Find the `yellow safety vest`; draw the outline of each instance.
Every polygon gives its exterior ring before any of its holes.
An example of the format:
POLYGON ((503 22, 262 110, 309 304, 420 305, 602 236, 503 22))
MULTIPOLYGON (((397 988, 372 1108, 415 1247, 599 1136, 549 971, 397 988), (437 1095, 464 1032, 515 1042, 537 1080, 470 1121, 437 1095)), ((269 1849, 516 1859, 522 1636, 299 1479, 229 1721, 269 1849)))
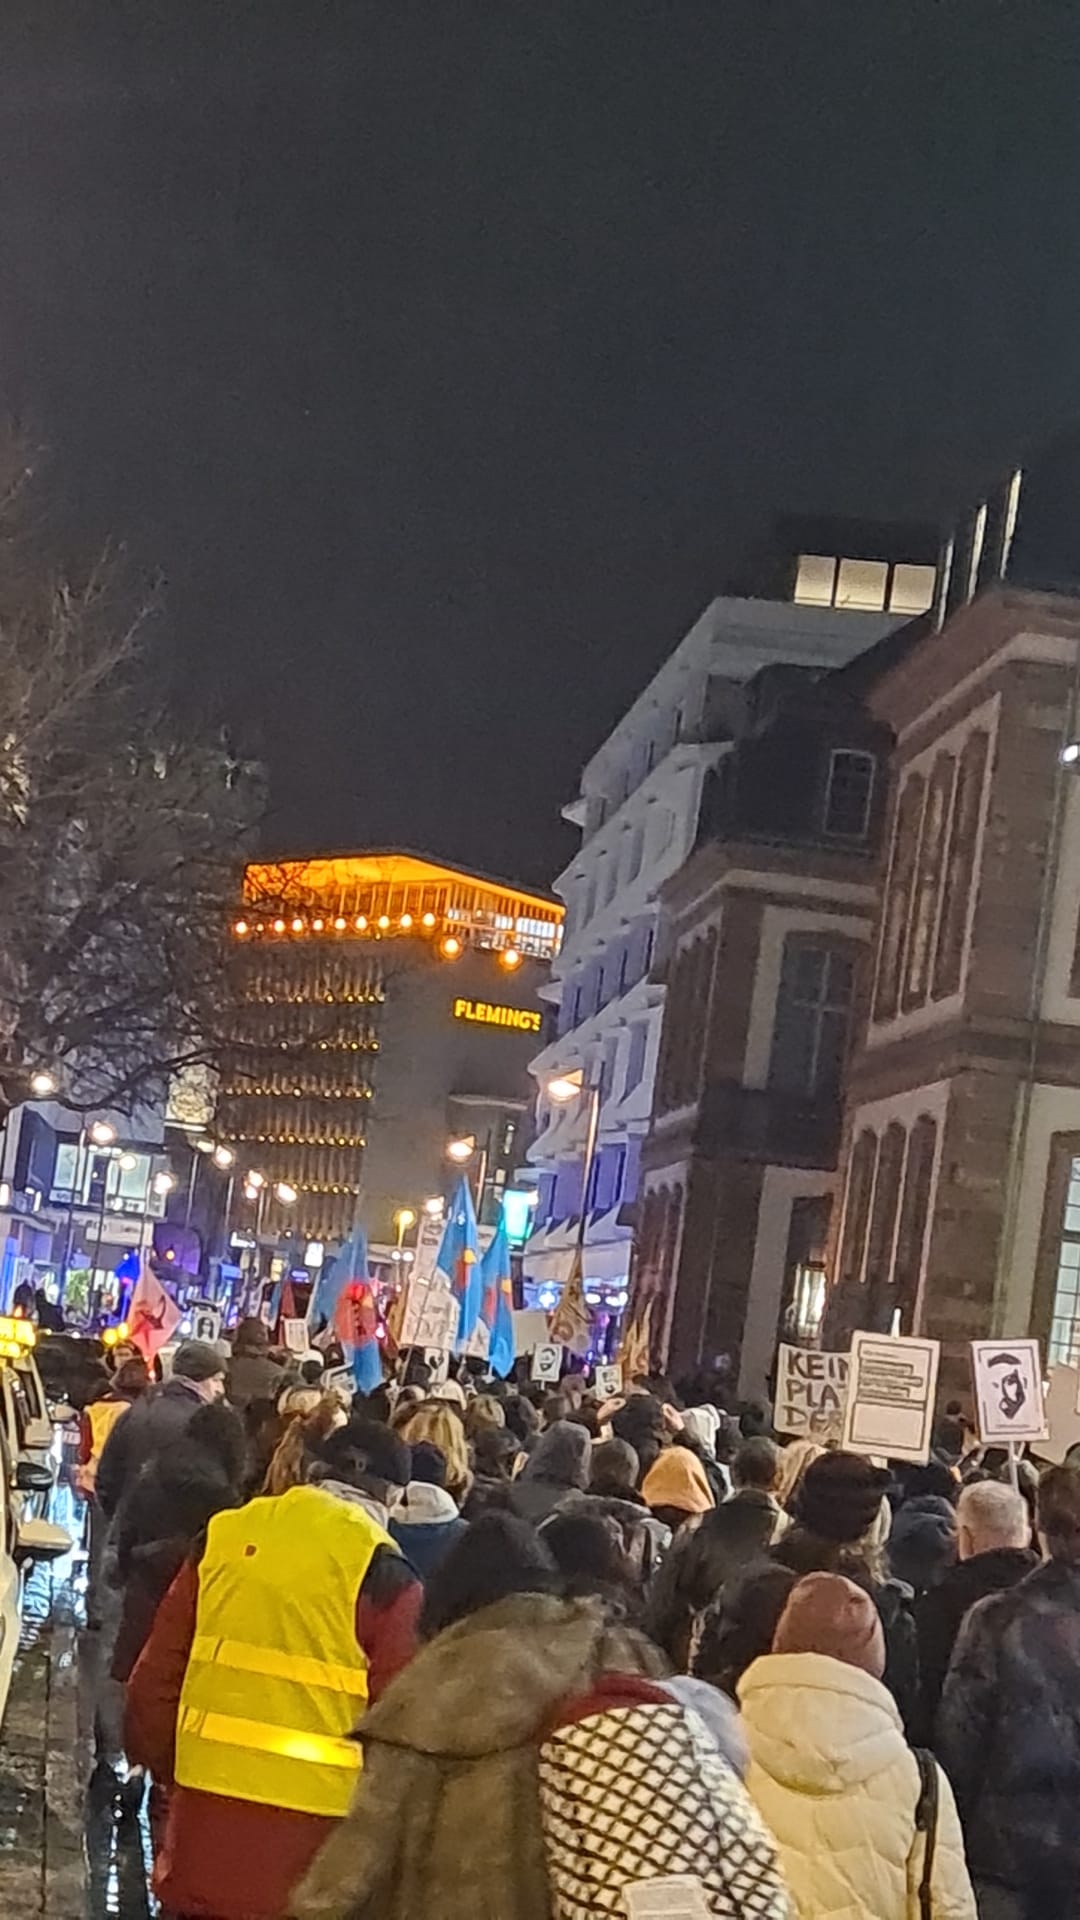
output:
POLYGON ((360 1745, 351 1738, 368 1698, 367 1662, 356 1640, 357 1593, 377 1548, 395 1544, 364 1509, 316 1487, 298 1487, 212 1518, 200 1567, 196 1626, 181 1695, 176 1737, 175 1778, 180 1785, 228 1797, 328 1817, 343 1817, 349 1809, 361 1762, 360 1745))
POLYGON ((80 1491, 88 1494, 94 1491, 99 1463, 106 1443, 118 1420, 130 1410, 129 1402, 121 1400, 105 1400, 91 1404, 85 1410, 90 1427, 91 1441, 91 1459, 78 1468, 77 1481, 80 1491))

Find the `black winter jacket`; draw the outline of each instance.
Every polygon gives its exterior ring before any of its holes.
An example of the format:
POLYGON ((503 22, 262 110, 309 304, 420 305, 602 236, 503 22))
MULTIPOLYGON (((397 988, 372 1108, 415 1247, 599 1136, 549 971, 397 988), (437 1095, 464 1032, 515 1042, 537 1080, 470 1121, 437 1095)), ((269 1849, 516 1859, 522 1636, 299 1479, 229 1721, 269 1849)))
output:
POLYGON ((106 1442, 98 1468, 95 1493, 107 1519, 112 1519, 124 1495, 146 1462, 178 1439, 189 1422, 205 1403, 192 1384, 175 1376, 159 1389, 153 1389, 134 1405, 129 1413, 115 1424, 106 1442))
POLYGON ((962 1820, 972 1878, 1013 1889, 1040 1920, 1074 1920, 1080 1876, 1080 1567, 1052 1561, 1041 1565, 1008 1591, 978 1602, 962 1625, 945 1683, 938 1718, 937 1751, 951 1779, 962 1820))
POLYGON ((945 1679, 962 1622, 972 1607, 983 1598, 1011 1589, 1040 1563, 1037 1555, 1028 1548, 1012 1548, 987 1551, 955 1565, 938 1585, 925 1593, 916 1601, 915 1611, 919 1650, 921 1696, 921 1723, 917 1737, 920 1745, 933 1745, 935 1723, 945 1679))

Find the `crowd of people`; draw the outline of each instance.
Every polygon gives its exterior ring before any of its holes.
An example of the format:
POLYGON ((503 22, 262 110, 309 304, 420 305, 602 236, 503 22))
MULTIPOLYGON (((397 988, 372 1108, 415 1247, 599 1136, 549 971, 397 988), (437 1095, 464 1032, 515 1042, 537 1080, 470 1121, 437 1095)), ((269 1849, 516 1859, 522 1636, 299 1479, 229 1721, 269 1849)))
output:
POLYGON ((128 1354, 85 1407, 79 1479, 90 1509, 89 1621, 108 1643, 97 1727, 102 1768, 114 1773, 121 1818, 149 1791, 157 1891, 169 1920, 567 1920, 654 1912, 742 1920, 1075 1920, 1080 1913, 1080 1824, 1071 1817, 1080 1779, 1080 1467, 1024 1468, 1013 1486, 1004 1457, 978 1449, 954 1406, 939 1423, 929 1464, 895 1469, 807 1440, 779 1443, 762 1408, 729 1412, 699 1384, 644 1378, 604 1405, 574 1372, 555 1391, 470 1378, 436 1383, 415 1356, 400 1381, 351 1399, 325 1387, 320 1358, 286 1369, 259 1323, 243 1324, 230 1352, 191 1340, 180 1348, 164 1385, 128 1354))

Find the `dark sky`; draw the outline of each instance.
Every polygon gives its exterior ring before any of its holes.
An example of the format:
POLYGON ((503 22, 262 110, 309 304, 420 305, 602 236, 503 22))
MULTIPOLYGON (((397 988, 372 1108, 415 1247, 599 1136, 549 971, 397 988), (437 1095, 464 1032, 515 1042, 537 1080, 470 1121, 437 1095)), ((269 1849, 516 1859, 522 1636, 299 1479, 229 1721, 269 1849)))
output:
POLYGON ((1066 0, 527 0, 71 0, 6 0, 0 16, 0 393, 51 446, 65 522, 83 539, 120 536, 168 581, 167 639, 183 672, 260 727, 274 776, 273 841, 284 846, 411 844, 534 882, 547 881, 575 843, 557 819, 580 765, 776 509, 936 514, 972 479, 1080 414, 1080 9, 1066 0))

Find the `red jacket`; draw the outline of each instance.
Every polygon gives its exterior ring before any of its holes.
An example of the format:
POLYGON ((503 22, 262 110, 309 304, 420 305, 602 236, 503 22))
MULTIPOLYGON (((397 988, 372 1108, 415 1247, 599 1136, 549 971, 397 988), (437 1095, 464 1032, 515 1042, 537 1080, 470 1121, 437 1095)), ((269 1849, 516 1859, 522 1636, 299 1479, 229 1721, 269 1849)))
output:
MULTIPOLYGON (((173 1784, 175 1735, 180 1697, 196 1622, 199 1570, 194 1561, 186 1562, 159 1607, 151 1632, 127 1685, 124 1746, 131 1762, 145 1766, 170 1789, 165 1835, 155 1863, 154 1888, 166 1909, 190 1920, 281 1920, 291 1891, 337 1823, 333 1820, 207 1793, 173 1784)), ((374 1701, 414 1652, 422 1588, 404 1559, 386 1549, 378 1550, 357 1596, 355 1636, 368 1661, 369 1696, 374 1701)))

